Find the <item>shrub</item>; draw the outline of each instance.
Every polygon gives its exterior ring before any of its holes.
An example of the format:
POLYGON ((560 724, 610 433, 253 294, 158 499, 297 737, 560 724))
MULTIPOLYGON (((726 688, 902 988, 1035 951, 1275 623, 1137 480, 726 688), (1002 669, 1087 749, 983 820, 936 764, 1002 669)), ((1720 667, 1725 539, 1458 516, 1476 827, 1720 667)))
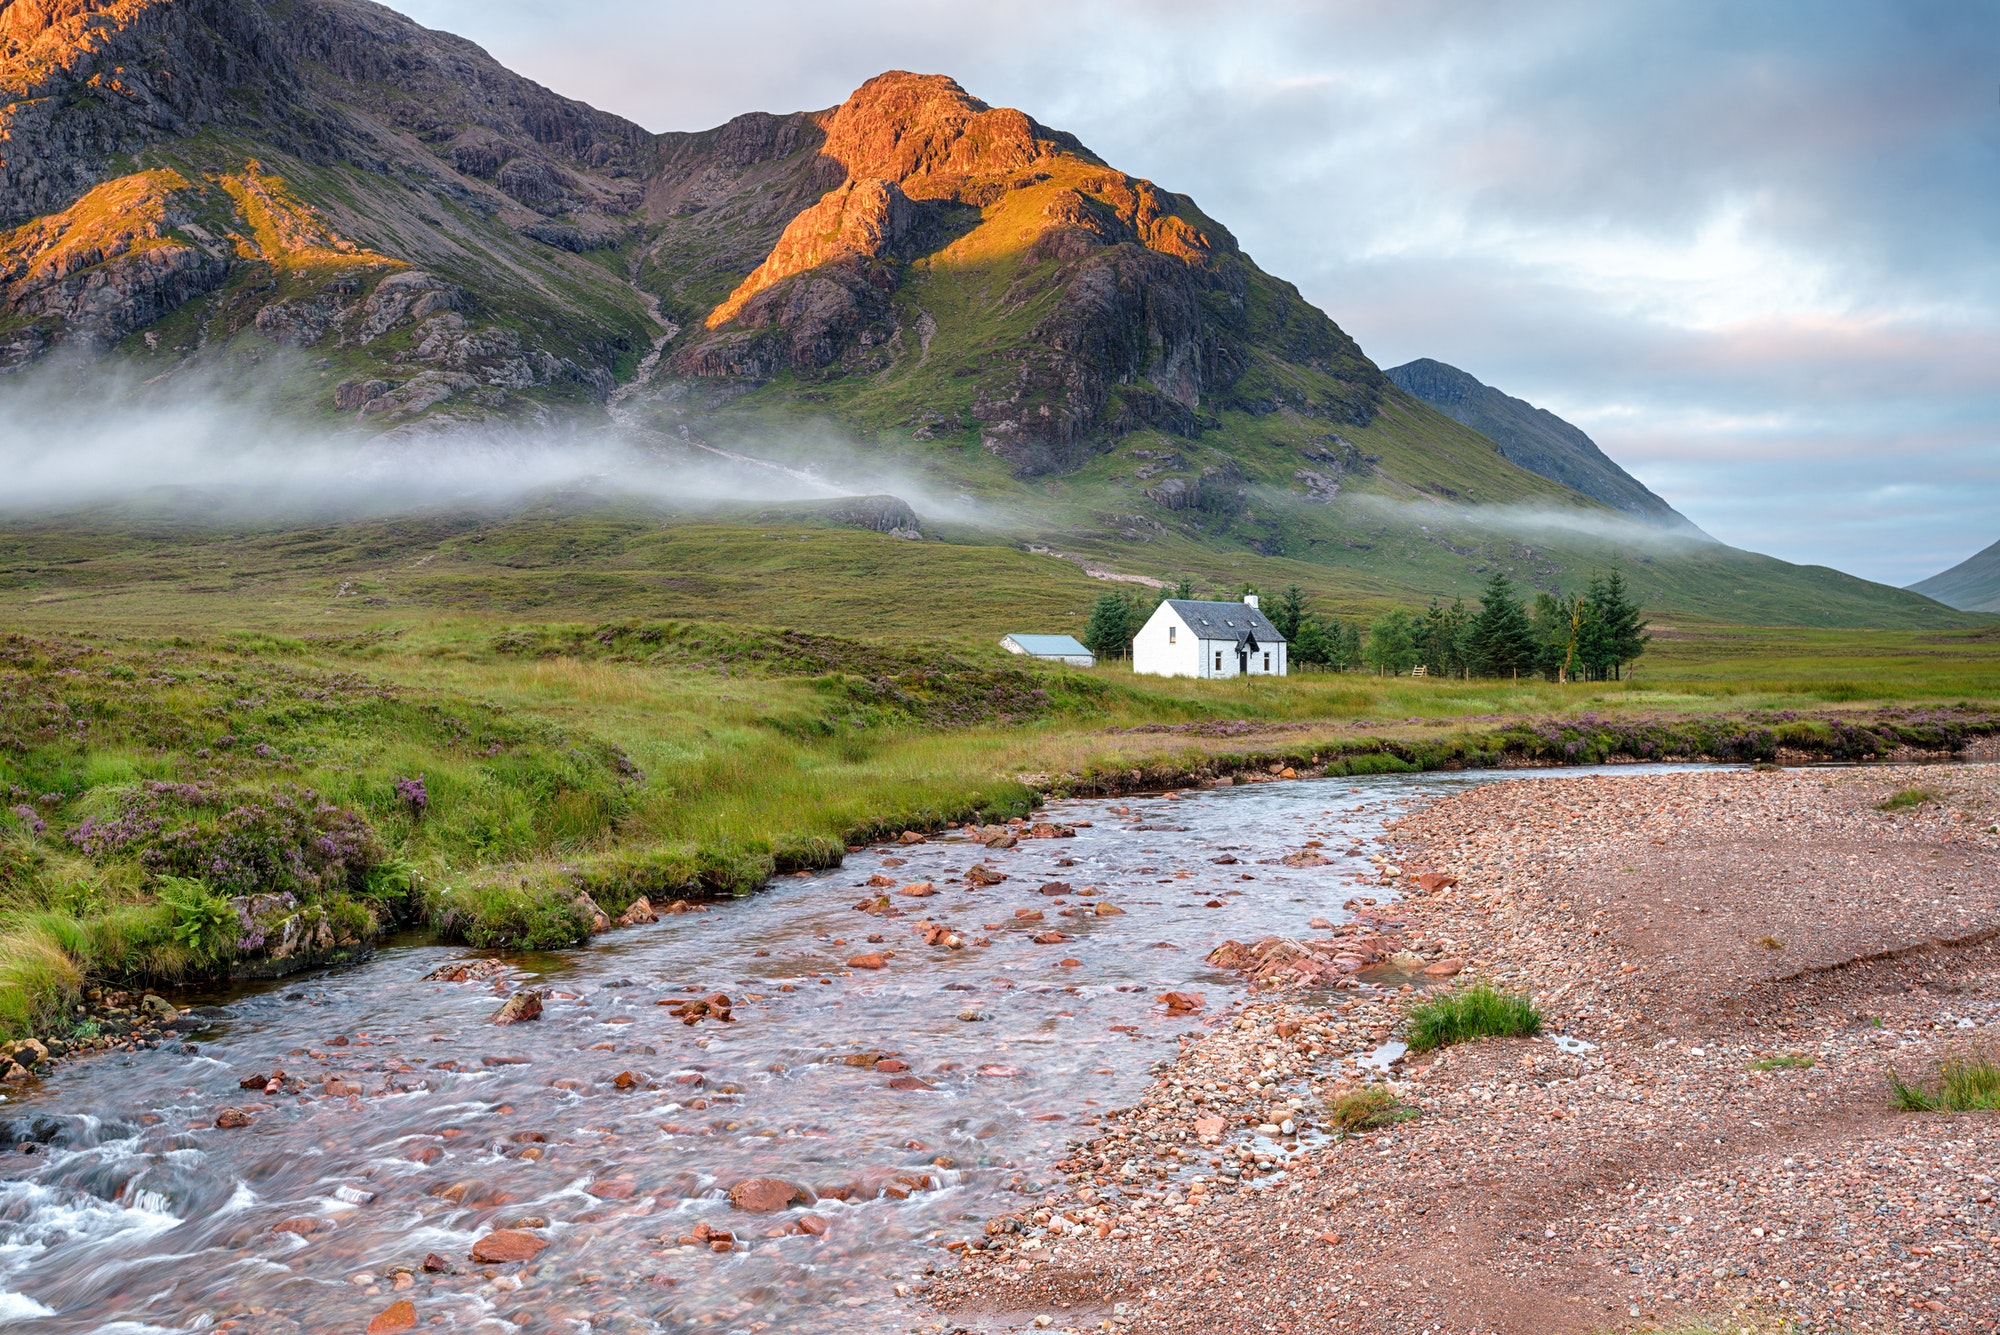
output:
POLYGON ((93 860, 130 855, 155 875, 201 880, 226 895, 292 893, 307 896, 343 888, 360 889, 384 852, 362 816, 320 800, 312 790, 282 788, 265 792, 221 790, 211 785, 148 782, 115 795, 108 817, 89 816, 67 834, 68 842, 93 860))
POLYGON ((1401 1103, 1386 1089, 1380 1086, 1370 1086, 1338 1097, 1327 1104, 1328 1120, 1332 1126, 1350 1132, 1379 1129, 1419 1116, 1417 1110, 1401 1103))
POLYGON ((1890 1083, 1895 1106, 1906 1111, 1941 1112, 2000 1111, 2000 1053, 1990 1049, 1952 1053, 1939 1062, 1932 1088, 1907 1083, 1892 1069, 1890 1073, 1890 1083))
POLYGON ((1526 995, 1503 992, 1489 983, 1479 982, 1434 996, 1412 1006, 1405 1017, 1406 1040, 1412 1053, 1420 1053, 1457 1043, 1487 1037, 1531 1036, 1540 1032, 1542 1016, 1526 995))
POLYGON ((413 819, 421 819, 427 811, 430 801, 423 775, 419 774, 414 778, 398 777, 394 782, 397 798, 413 819))

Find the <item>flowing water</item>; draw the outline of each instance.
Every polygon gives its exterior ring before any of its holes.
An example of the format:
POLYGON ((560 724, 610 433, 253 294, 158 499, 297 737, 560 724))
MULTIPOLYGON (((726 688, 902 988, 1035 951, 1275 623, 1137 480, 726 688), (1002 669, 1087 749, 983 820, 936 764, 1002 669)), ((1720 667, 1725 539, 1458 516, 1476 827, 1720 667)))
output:
POLYGON ((1167 1013, 1165 990, 1201 992, 1212 1015, 1241 991, 1202 959, 1220 940, 1302 933, 1357 893, 1385 898, 1367 858, 1382 821, 1408 802, 1478 778, 1429 775, 1259 784, 1173 796, 1056 803, 1051 819, 1086 823, 1073 838, 1031 839, 997 852, 958 836, 853 855, 834 873, 783 878, 755 896, 602 936, 589 950, 506 959, 509 973, 477 982, 426 982, 427 971, 469 952, 430 944, 392 945, 357 967, 213 999, 193 1043, 65 1066, 0 1109, 0 1323, 35 1332, 358 1331, 399 1297, 414 1302, 421 1330, 612 1332, 875 1332, 927 1327, 931 1319, 894 1289, 951 1260, 940 1248, 1053 1180, 1052 1162, 1094 1111, 1131 1103, 1199 1017, 1167 1013), (468 1249, 486 1231, 527 1220, 549 1244, 529 1265, 472 1264, 468 1249), (772 1215, 733 1210, 726 1190, 752 1176, 808 1187, 818 1200, 772 1215), (550 995, 541 1020, 501 1028, 487 1022, 504 992, 527 983, 550 995), (936 885, 936 896, 891 896, 897 917, 857 911, 875 874, 936 885), (659 1002, 722 991, 733 1001, 732 1020, 685 1024, 659 1002), (241 1079, 280 1071, 306 1081, 303 1092, 243 1090, 241 1079), (1332 864, 1292 869, 1275 861, 1313 839, 1332 864), (965 946, 924 945, 917 922, 946 922, 965 946), (692 1239, 699 1224, 735 1234, 728 1253, 692 1239), (866 951, 894 952, 881 970, 848 969, 846 960, 866 951), (963 876, 977 861, 1008 878, 976 889, 963 876), (222 1107, 247 1111, 248 1127, 216 1129, 222 1107), (420 1270, 429 1253, 451 1263, 447 1273, 420 1270), (824 1236, 796 1230, 808 1212, 824 1236))

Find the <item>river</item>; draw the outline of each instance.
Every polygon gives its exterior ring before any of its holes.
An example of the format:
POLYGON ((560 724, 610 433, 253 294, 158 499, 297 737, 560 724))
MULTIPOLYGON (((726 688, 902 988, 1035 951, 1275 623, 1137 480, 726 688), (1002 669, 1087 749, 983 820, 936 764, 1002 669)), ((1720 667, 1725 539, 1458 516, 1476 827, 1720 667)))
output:
POLYGON ((1076 833, 993 851, 958 834, 852 854, 836 872, 782 878, 754 896, 600 936, 587 950, 504 958, 504 975, 471 982, 426 981, 435 966, 478 953, 431 943, 391 944, 357 967, 203 999, 193 1043, 65 1065, 0 1108, 0 1321, 33 1332, 359 1331, 394 1302, 408 1298, 424 1331, 851 1333, 928 1328, 932 1320, 907 1291, 992 1215, 1023 1204, 1092 1112, 1135 1102, 1179 1038, 1242 994, 1202 959, 1221 940, 1304 933, 1356 894, 1387 898, 1369 861, 1381 824, 1408 803, 1499 775, 1438 774, 1260 783, 1174 795, 1053 803, 1045 815, 1076 833), (752 1176, 798 1184, 819 1198, 770 1215, 732 1209, 727 1189, 752 1176), (475 1239, 518 1224, 548 1245, 527 1265, 471 1263, 475 1239), (503 1027, 488 1022, 506 992, 530 984, 548 994, 541 1020, 503 1027), (686 1023, 661 1002, 721 993, 731 1017, 686 1023), (1159 1000, 1170 989, 1202 994, 1203 1012, 1171 1014, 1159 1000), (1328 865, 1292 868, 1275 861, 1314 842, 1328 865), (924 945, 918 922, 945 924, 963 946, 924 945), (240 1083, 281 1071, 293 1080, 272 1096, 240 1083), (975 862, 1007 878, 981 888, 963 879, 975 862), (875 971, 846 965, 869 951, 894 954, 875 971), (727 1252, 696 1235, 700 1225, 734 1235, 727 1252), (223 1107, 242 1109, 249 1125, 217 1129, 223 1107), (856 908, 886 892, 897 917, 856 908), (936 895, 895 893, 925 881, 936 895))

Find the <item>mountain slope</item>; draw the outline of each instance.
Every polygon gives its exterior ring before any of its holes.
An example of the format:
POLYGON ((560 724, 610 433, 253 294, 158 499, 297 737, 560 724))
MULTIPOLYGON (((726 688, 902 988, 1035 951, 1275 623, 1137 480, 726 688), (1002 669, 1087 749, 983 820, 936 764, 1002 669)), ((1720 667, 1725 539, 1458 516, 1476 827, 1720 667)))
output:
POLYGON ((1610 458, 1584 432, 1550 412, 1496 390, 1459 369, 1425 357, 1384 372, 1396 384, 1453 419, 1489 437, 1511 462, 1625 512, 1668 528, 1698 533, 1698 529, 1610 458))
POLYGON ((2000 541, 1957 565, 1908 587, 1912 591, 1959 609, 1969 611, 2000 612, 2000 541))
POLYGON ((1529 468, 1384 374, 1328 316, 1254 262, 1194 201, 1118 170, 1068 134, 976 99, 946 76, 888 72, 826 111, 744 115, 710 131, 655 134, 514 75, 477 47, 364 0, 11 0, 0 17, 0 373, 30 366, 63 347, 107 354, 145 383, 245 379, 284 410, 323 426, 397 434, 614 425, 662 461, 760 460, 878 493, 910 482, 984 516, 984 536, 1067 551, 1122 568, 1239 581, 1301 565, 1362 588, 1414 599, 1472 594, 1495 568, 1534 588, 1571 588, 1616 562, 1651 603, 1719 616, 1829 624, 1945 624, 1957 615, 1924 597, 1710 545, 1576 434, 1565 457, 1590 469, 1529 468), (1620 510, 1663 520, 1658 539, 1615 522, 1620 510))

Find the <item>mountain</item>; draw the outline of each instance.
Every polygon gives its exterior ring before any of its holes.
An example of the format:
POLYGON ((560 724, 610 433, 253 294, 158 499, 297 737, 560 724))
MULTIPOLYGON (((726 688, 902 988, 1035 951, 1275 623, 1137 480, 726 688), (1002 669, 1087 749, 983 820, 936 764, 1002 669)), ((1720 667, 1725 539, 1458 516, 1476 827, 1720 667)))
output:
POLYGON ((1908 587, 1912 591, 1934 599, 1949 606, 1967 611, 2000 612, 2000 541, 1949 569, 1908 587))
POLYGON ((1629 514, 1662 527, 1708 537, 1611 459, 1580 429, 1548 411, 1508 395, 1447 364, 1424 357, 1385 371, 1392 382, 1457 421, 1488 437, 1509 461, 1629 514))
POLYGON ((1528 465, 1383 373, 1333 320, 1255 262, 1195 201, 1113 167, 1068 133, 982 102, 944 75, 887 72, 825 111, 745 114, 706 132, 656 134, 514 75, 473 44, 358 0, 0 0, 0 378, 67 353, 98 358, 146 386, 247 382, 276 410, 320 427, 393 436, 613 427, 657 457, 843 478, 863 495, 911 486, 980 522, 944 528, 960 540, 1056 550, 1109 569, 1234 583, 1295 577, 1353 606, 1473 594, 1496 568, 1537 589, 1573 588, 1615 562, 1650 606, 1733 621, 1931 625, 1964 618, 1920 596, 1711 544, 1576 434, 1542 450, 1594 466, 1528 465), (1661 520, 1658 540, 1607 521, 1622 510, 1661 520))

